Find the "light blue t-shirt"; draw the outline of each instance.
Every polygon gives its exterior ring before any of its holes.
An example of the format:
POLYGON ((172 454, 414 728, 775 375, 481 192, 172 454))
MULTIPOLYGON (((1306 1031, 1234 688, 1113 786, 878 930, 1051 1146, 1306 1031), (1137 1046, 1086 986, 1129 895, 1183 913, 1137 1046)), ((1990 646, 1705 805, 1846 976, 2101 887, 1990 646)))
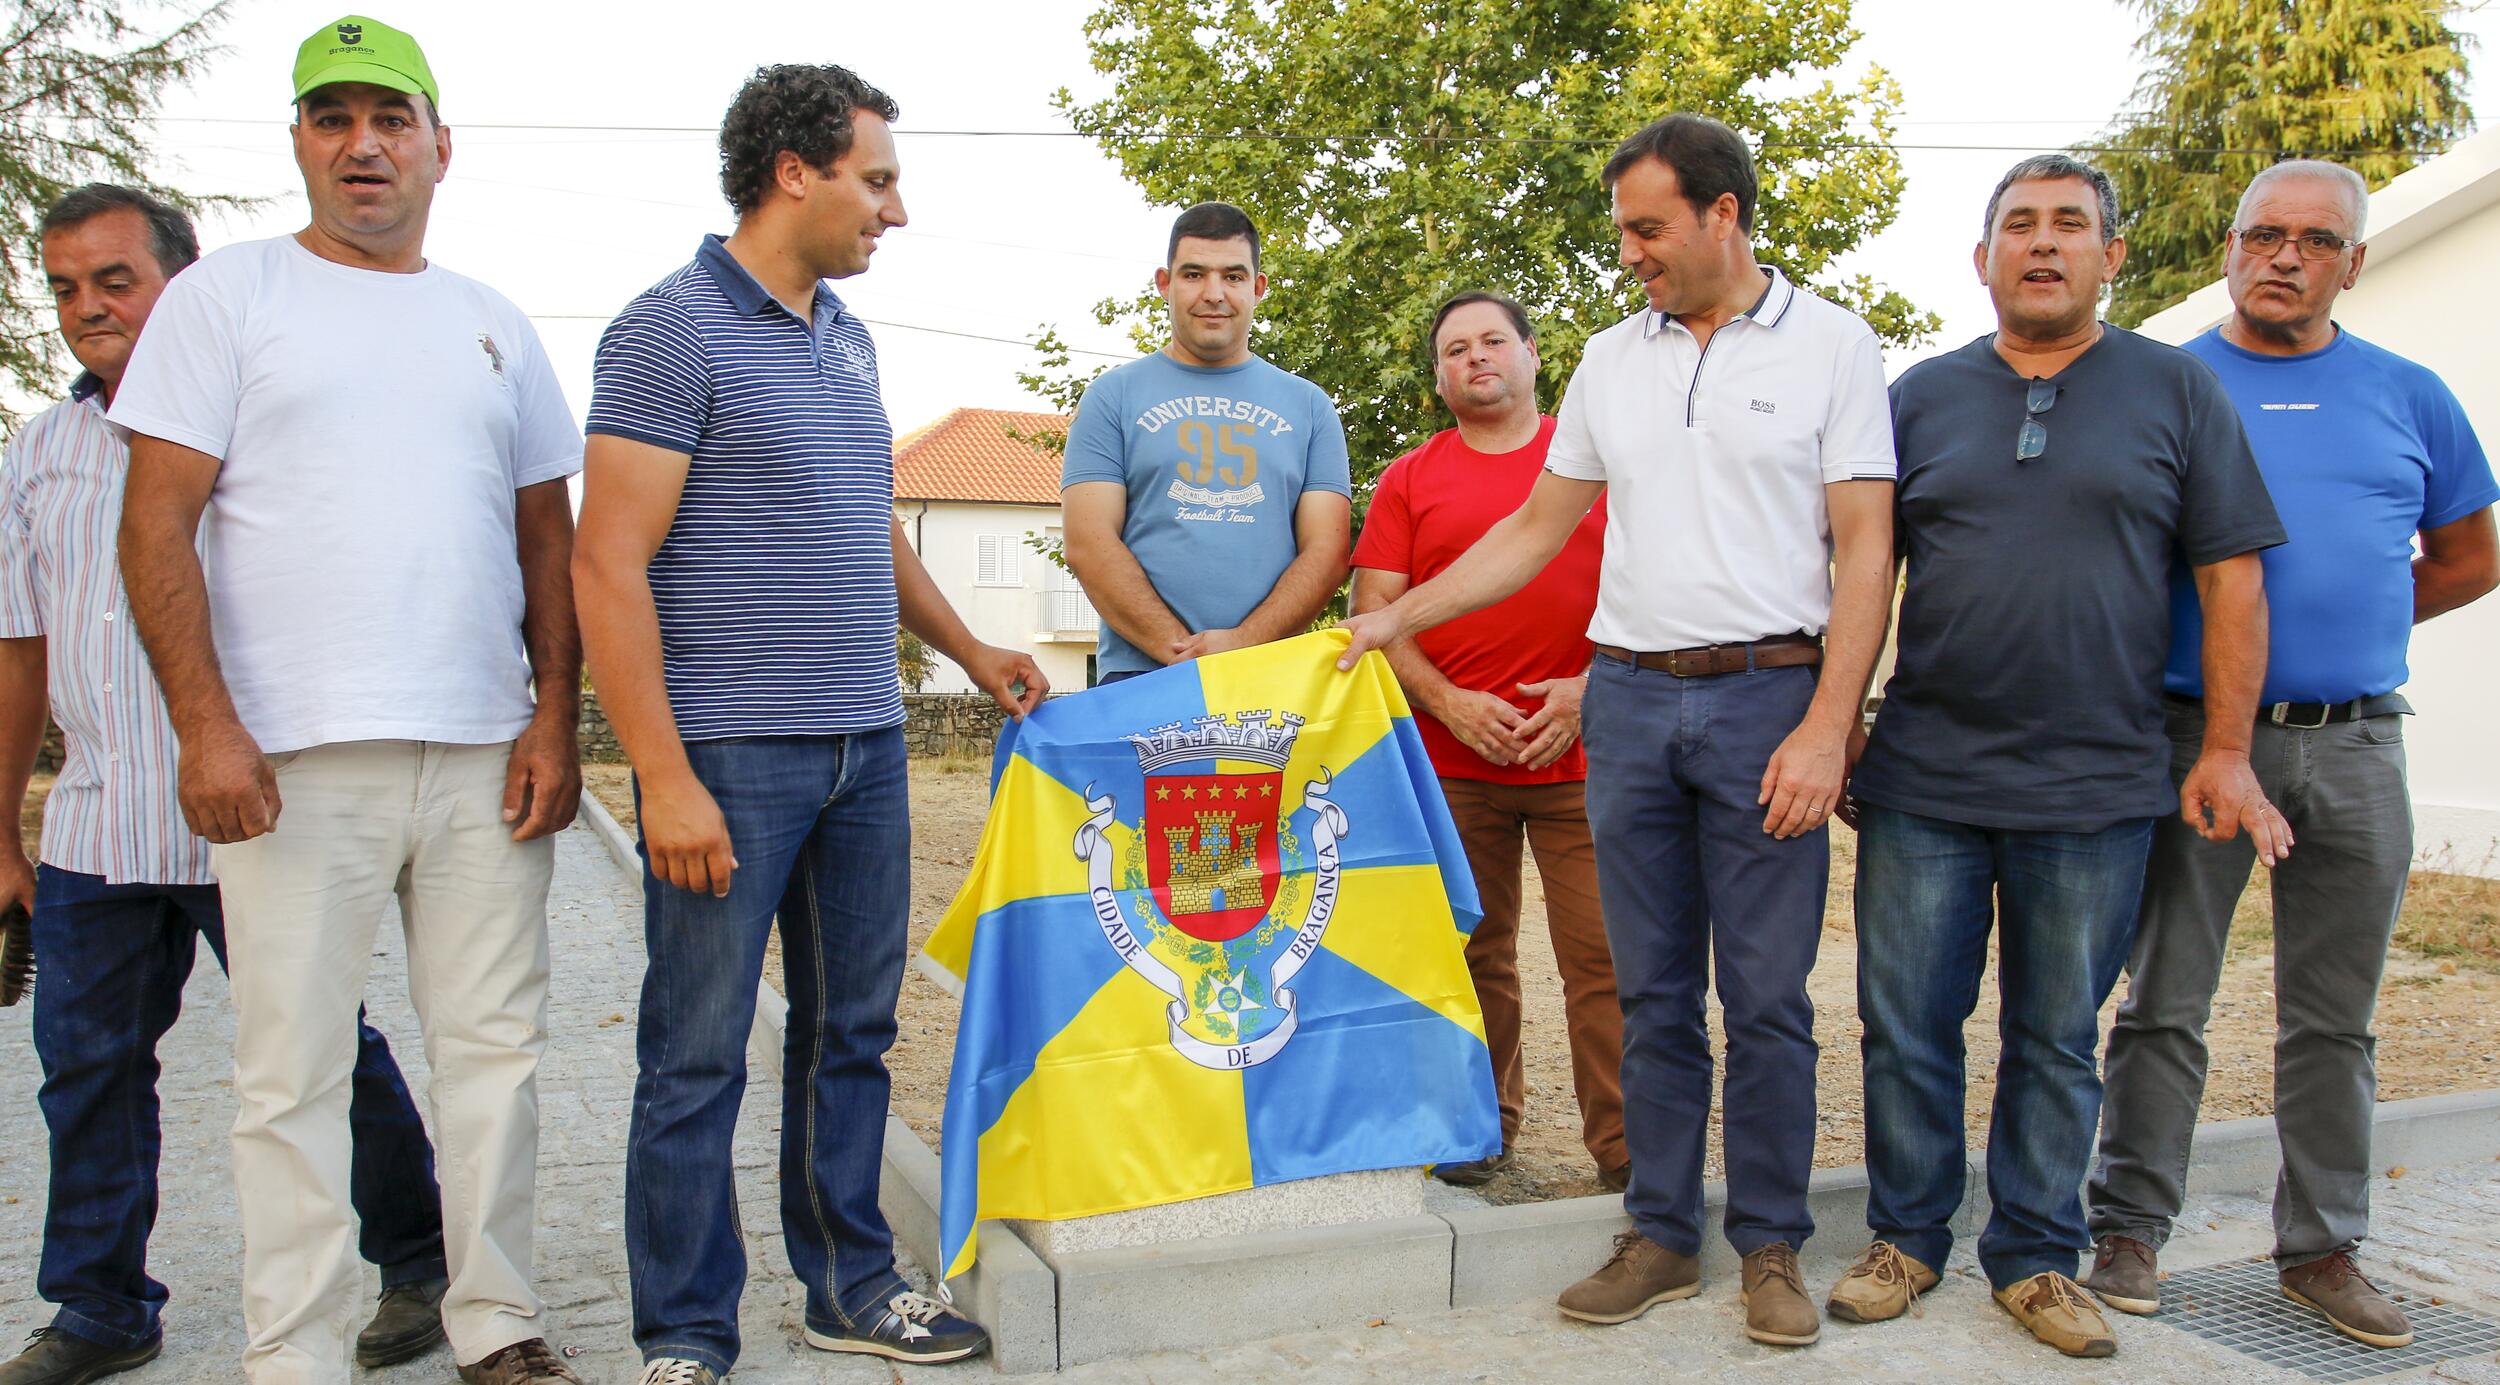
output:
MULTIPOLYGON (((1297 554, 1294 511, 1305 491, 1350 495, 1349 459, 1342 427, 1333 402, 1319 387, 1256 357, 1234 367, 1190 367, 1161 352, 1105 373, 1087 389, 1070 429, 1063 463, 1063 486, 1096 481, 1121 482, 1129 492, 1122 538, 1165 603, 1192 633, 1235 626, 1263 601, 1297 554)), ((1150 670, 1163 665, 1103 625, 1097 667, 1104 674, 1150 670)))
MULTIPOLYGON (((2500 501, 2489 462, 2459 402, 2433 371, 2343 331, 2323 349, 2293 357, 2261 355, 2233 345, 2215 328, 2185 346, 2214 370, 2241 417, 2289 542, 2262 552, 2271 639, 2262 702, 2337 703, 2394 691, 2409 678, 2406 659, 2413 618, 2412 541, 2417 531, 2445 526, 2500 501)), ((2182 568, 2172 574, 2173 639, 2165 684, 2174 693, 2201 697, 2201 612, 2190 575, 2182 568)))

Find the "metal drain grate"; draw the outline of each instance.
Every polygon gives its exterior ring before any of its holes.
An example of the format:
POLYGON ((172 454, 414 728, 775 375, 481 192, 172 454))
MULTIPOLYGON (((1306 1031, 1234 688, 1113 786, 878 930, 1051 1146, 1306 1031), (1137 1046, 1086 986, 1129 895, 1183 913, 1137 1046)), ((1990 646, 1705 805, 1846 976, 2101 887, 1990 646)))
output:
POLYGON ((2404 1293, 2403 1308, 2416 1333, 2413 1343, 2403 1348, 2373 1348, 2337 1334, 2319 1315, 2283 1297, 2271 1259, 2256 1259, 2172 1273, 2162 1281, 2162 1310, 2151 1319, 2253 1358, 2322 1382, 2349 1382, 2389 1376, 2446 1361, 2500 1351, 2500 1320, 2449 1305, 2432 1306, 2423 1292, 2382 1284, 2391 1293, 2404 1293))

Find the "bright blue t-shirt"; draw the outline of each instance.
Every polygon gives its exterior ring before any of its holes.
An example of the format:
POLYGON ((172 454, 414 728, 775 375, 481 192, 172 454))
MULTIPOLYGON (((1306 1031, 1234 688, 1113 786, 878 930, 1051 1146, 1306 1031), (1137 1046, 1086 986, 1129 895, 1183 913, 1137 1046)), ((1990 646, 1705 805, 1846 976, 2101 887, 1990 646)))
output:
MULTIPOLYGON (((1129 492, 1122 538, 1167 606, 1192 633, 1235 626, 1263 601, 1298 553, 1293 519, 1299 499, 1308 490, 1350 496, 1349 458, 1334 401, 1318 387, 1255 356, 1238 366, 1190 367, 1160 352, 1109 371, 1089 385, 1069 430, 1063 467, 1063 486, 1095 481, 1121 482, 1129 492)), ((1163 663, 1132 646, 1106 623, 1101 629, 1097 668, 1104 674, 1158 669, 1163 663)))
MULTIPOLYGON (((2412 542, 2417 531, 2445 526, 2500 501, 2489 462, 2459 402, 2433 371, 2343 331, 2325 348, 2291 358, 2256 354, 2227 342, 2217 327, 2185 346, 2214 370, 2239 413, 2290 542, 2262 553, 2271 634, 2262 702, 2337 703, 2394 691, 2408 680, 2407 651, 2413 621, 2412 542)), ((2174 693, 2201 697, 2201 613, 2190 574, 2182 566, 2172 576, 2173 639, 2165 684, 2174 693)))

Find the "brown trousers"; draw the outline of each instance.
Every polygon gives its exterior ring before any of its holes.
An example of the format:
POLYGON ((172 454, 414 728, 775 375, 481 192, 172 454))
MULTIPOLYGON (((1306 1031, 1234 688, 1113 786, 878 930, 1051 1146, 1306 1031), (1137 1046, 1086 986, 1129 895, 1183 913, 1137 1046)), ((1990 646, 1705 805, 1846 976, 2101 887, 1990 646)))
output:
POLYGON ((1505 1149, 1515 1142, 1524 1107, 1524 1071, 1521 1042, 1522 992, 1516 957, 1522 902, 1522 836, 1535 854, 1545 893, 1548 926, 1564 992, 1564 1015, 1585 1145, 1602 1172, 1627 1166, 1621 1087, 1622 1017, 1598 893, 1595 857, 1581 782, 1517 785, 1447 778, 1440 780, 1477 885, 1482 913, 1465 953, 1486 1024, 1505 1149))

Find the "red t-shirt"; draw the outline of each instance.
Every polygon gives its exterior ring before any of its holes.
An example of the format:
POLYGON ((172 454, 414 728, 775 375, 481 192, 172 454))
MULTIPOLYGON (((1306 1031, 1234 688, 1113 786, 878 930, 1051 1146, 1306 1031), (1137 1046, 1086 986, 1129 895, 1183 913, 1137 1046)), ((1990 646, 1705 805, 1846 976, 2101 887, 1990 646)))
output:
MULTIPOLYGON (((1544 417, 1535 441, 1512 452, 1486 455, 1468 446, 1455 428, 1443 431, 1389 466, 1379 479, 1352 562, 1354 566, 1404 574, 1418 585, 1440 574, 1492 527, 1523 504, 1543 468, 1556 420, 1544 417)), ((1417 636, 1419 648, 1444 675, 1461 688, 1493 693, 1532 713, 1542 701, 1518 693, 1516 685, 1585 674, 1594 652, 1587 633, 1596 607, 1606 508, 1602 496, 1554 560, 1519 592, 1486 609, 1453 620, 1417 636)), ((1479 756, 1419 707, 1416 722, 1437 773, 1445 777, 1519 784, 1566 782, 1586 779, 1585 756, 1576 740, 1560 759, 1542 770, 1496 765, 1479 756)))

